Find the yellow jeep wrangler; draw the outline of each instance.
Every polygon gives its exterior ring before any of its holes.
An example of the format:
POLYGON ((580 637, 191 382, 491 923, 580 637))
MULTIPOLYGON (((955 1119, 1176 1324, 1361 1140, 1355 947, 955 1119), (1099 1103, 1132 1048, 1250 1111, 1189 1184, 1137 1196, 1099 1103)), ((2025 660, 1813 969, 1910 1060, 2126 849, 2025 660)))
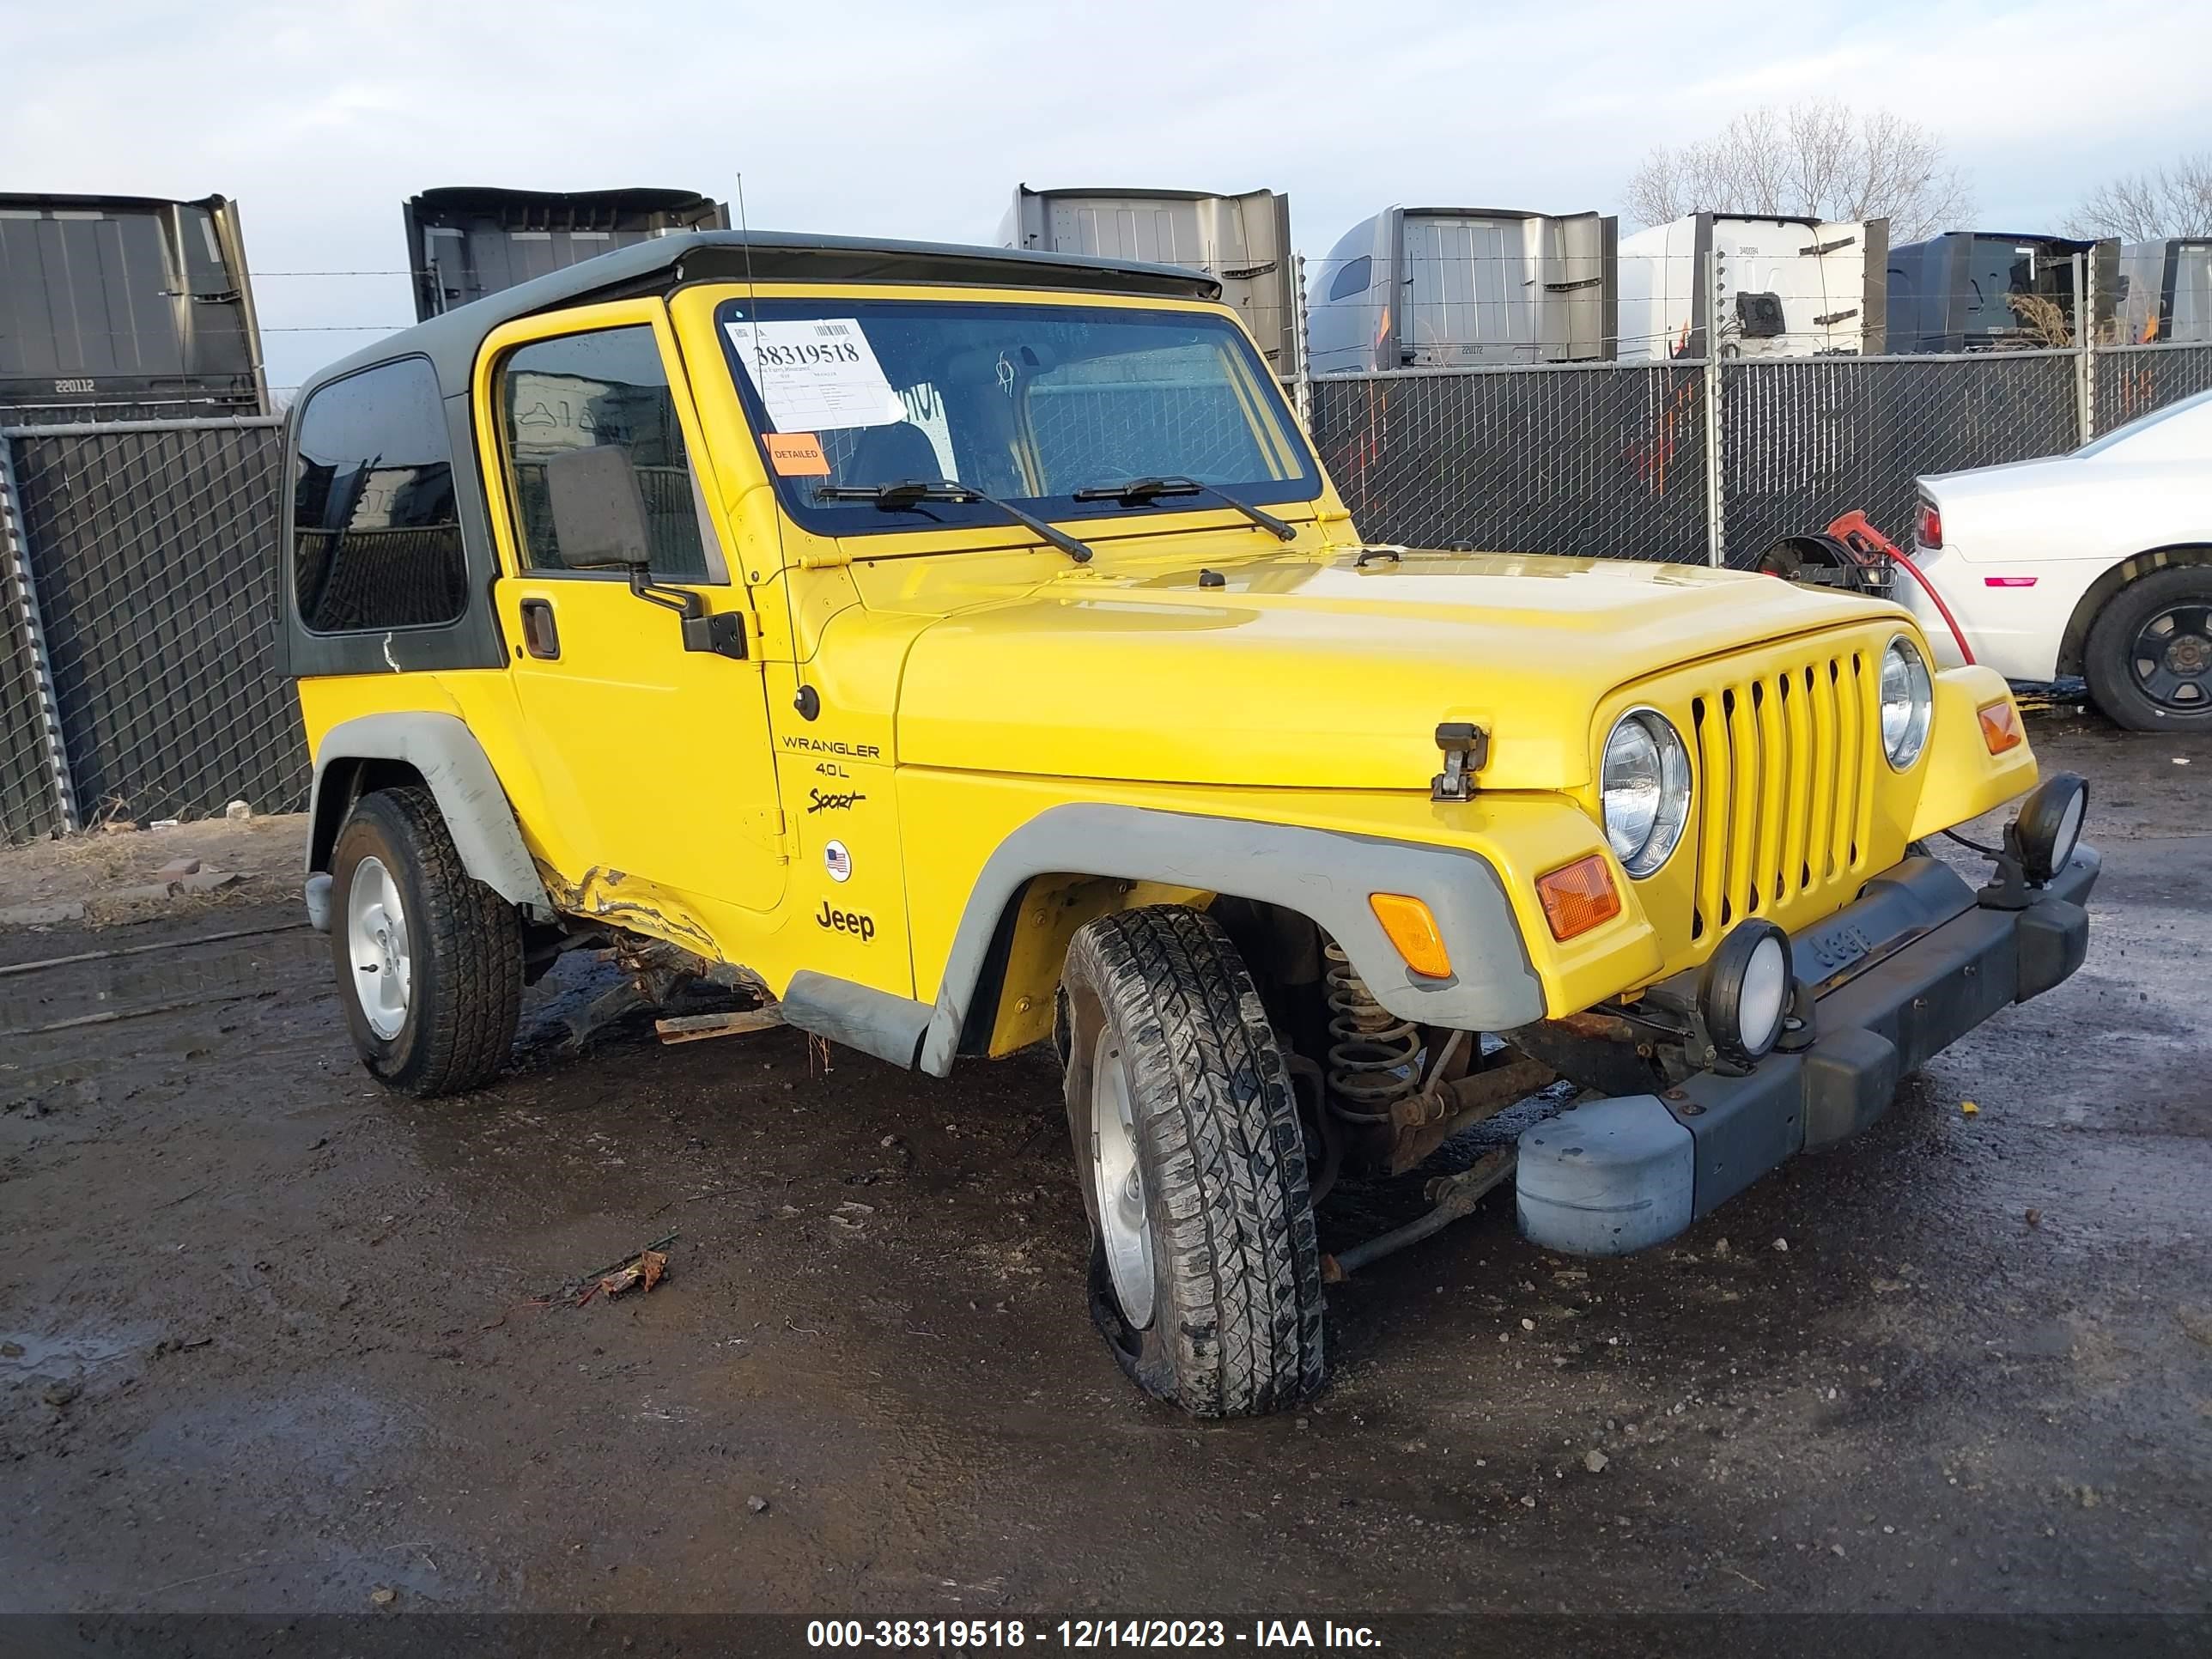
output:
POLYGON ((2036 766, 2004 682, 1980 667, 1938 672, 1906 611, 1859 595, 1706 568, 1364 545, 1239 319, 1200 274, 1078 258, 763 234, 695 233, 622 250, 463 307, 337 365, 303 390, 293 415, 282 628, 315 762, 307 892, 363 1062, 389 1085, 428 1096, 482 1086, 510 1056, 522 987, 574 944, 611 945, 650 988, 686 975, 749 993, 781 1021, 939 1078, 958 1060, 1054 1044, 1093 1244, 1089 1298, 1116 1359, 1142 1387, 1206 1415, 1265 1412, 1322 1384, 1323 1283, 1439 1226, 1510 1174, 1525 1234, 1561 1251, 1626 1253, 1668 1238, 1790 1155, 1845 1138, 1885 1110, 1900 1076, 2004 1006, 2052 987, 2082 962, 2097 854, 2081 842, 2084 786, 2058 775, 2028 793, 1978 891, 1922 843, 2035 787, 2036 766), (1457 1132, 1551 1086, 1576 1102, 1430 1188, 1432 1209, 1407 1227, 1325 1259, 1313 1206, 1345 1170, 1408 1171, 1457 1132))

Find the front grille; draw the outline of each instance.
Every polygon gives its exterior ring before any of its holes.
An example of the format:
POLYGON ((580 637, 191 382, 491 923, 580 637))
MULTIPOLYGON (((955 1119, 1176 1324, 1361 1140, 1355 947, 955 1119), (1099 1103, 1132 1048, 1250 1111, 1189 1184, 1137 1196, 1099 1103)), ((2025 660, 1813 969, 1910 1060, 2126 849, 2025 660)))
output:
POLYGON ((1692 938, 1698 941, 1740 920, 1799 908, 1796 901, 1862 879, 1871 835, 1877 715, 1868 658, 1863 651, 1844 648, 1782 670, 1711 686, 1692 698, 1692 744, 1698 769, 1698 871, 1692 938))

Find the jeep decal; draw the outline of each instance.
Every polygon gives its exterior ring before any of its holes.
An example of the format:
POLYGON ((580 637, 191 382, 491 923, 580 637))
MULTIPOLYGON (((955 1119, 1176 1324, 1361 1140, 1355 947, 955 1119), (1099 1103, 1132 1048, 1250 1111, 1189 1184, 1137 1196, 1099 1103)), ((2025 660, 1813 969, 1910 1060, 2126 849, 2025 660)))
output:
POLYGON ((872 941, 876 930, 876 924, 872 917, 865 914, 836 909, 826 899, 814 919, 817 927, 826 930, 855 934, 864 944, 872 941))

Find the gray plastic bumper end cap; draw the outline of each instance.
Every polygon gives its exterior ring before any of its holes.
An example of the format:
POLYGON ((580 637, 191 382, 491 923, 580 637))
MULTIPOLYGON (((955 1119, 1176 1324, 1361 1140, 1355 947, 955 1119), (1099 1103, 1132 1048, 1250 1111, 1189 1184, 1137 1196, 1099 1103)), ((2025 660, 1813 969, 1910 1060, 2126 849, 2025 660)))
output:
POLYGON ((1655 1095, 1595 1100, 1531 1127, 1521 1134, 1516 1182, 1519 1224, 1524 1235, 1541 1247, 1585 1255, 1622 1255, 1660 1243, 1685 1230, 1692 1218, 1695 1146, 1691 1133, 1655 1095))
POLYGON ((317 873, 308 877, 305 884, 304 896, 309 925, 315 932, 327 933, 330 929, 333 879, 328 873, 317 873))

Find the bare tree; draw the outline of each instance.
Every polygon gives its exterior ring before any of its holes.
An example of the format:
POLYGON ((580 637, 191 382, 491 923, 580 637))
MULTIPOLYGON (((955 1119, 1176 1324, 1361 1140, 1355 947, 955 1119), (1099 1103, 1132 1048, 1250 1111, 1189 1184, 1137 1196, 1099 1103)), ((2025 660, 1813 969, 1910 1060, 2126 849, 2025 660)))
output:
POLYGON ((2125 242, 2212 235, 2212 152, 2185 157, 2153 173, 2120 177, 2100 185, 2087 197, 2069 222, 2069 230, 2081 237, 2116 236, 2125 242))
POLYGON ((1840 222, 1887 217, 1893 242, 1911 241, 1950 227, 1972 211, 1972 196, 1965 179, 1947 161, 1943 143, 1930 130, 1885 111, 1863 112, 1838 100, 1740 113, 1711 142, 1654 149, 1630 180, 1626 191, 1627 209, 1643 224, 1662 223, 1698 211, 1812 216, 1840 222))

